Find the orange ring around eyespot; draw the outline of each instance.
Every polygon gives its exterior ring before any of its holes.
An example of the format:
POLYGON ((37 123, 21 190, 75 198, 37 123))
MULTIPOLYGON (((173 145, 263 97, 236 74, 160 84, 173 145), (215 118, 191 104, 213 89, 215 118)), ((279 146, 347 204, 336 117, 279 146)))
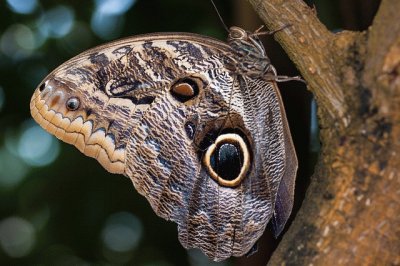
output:
POLYGON ((219 184, 223 186, 230 187, 234 187, 240 184, 246 175, 250 167, 250 155, 246 144, 240 135, 233 133, 229 133, 218 136, 213 144, 209 146, 203 158, 203 162, 207 170, 212 178, 219 184), (210 162, 211 156, 217 147, 220 142, 222 141, 233 144, 238 144, 243 154, 243 163, 239 175, 235 179, 231 180, 226 180, 221 177, 216 173, 212 167, 210 162))

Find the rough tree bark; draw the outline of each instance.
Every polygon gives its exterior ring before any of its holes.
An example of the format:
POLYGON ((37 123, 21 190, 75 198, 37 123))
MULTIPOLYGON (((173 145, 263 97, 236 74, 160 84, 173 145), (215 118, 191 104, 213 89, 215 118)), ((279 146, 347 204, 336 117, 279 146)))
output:
POLYGON ((288 24, 293 26, 276 34, 276 38, 299 69, 308 84, 308 88, 315 96, 319 109, 320 134, 322 149, 317 167, 300 211, 268 264, 273 265, 400 265, 400 14, 400 0, 383 0, 371 27, 366 32, 355 32, 345 31, 335 34, 329 31, 318 19, 315 11, 300 0, 249 0, 269 29, 276 29, 288 24))

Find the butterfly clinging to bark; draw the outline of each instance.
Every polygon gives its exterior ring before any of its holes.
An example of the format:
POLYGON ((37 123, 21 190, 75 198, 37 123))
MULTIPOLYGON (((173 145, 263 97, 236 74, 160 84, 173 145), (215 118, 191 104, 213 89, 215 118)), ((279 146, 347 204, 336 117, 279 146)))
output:
POLYGON ((184 33, 159 33, 136 36, 112 42, 89 50, 67 61, 48 75, 35 91, 31 101, 31 113, 35 120, 45 129, 60 139, 75 146, 86 155, 97 159, 104 168, 113 173, 123 174, 131 179, 136 190, 146 198, 157 215, 178 224, 179 240, 185 248, 199 248, 212 259, 218 261, 234 256, 242 256, 251 249, 270 221, 275 235, 280 235, 292 209, 297 160, 280 94, 276 82, 286 78, 276 74, 256 33, 250 33, 238 27, 231 27, 227 43, 200 35, 184 33))

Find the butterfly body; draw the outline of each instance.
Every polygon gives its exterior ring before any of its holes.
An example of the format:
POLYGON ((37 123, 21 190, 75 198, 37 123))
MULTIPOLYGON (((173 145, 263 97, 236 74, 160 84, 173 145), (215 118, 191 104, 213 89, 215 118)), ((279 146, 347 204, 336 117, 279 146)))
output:
POLYGON ((213 260, 222 260, 231 256, 242 256, 248 252, 263 232, 267 224, 271 219, 276 236, 281 232, 291 211, 293 199, 293 190, 297 161, 279 92, 274 80, 262 78, 277 75, 260 43, 247 40, 247 47, 237 42, 243 39, 230 38, 229 44, 200 35, 180 33, 161 33, 132 37, 94 48, 66 62, 47 76, 32 96, 31 107, 32 115, 41 126, 62 140, 75 146, 86 155, 95 158, 110 172, 123 174, 129 177, 138 192, 146 197, 156 214, 163 218, 177 223, 180 242, 187 248, 199 248, 213 260))

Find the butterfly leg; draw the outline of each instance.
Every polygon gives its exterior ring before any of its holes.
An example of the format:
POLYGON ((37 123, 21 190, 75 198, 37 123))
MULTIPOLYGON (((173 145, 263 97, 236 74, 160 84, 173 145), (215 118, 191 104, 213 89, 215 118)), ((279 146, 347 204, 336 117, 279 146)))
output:
POLYGON ((259 28, 254 31, 255 32, 250 35, 255 36, 268 35, 272 35, 287 28, 292 26, 291 24, 287 24, 275 30, 269 31, 260 31, 266 26, 264 25, 260 26, 259 28))
POLYGON ((268 81, 270 80, 278 82, 296 81, 299 81, 305 83, 307 82, 304 80, 299 76, 292 76, 276 75, 265 75, 263 78, 268 81))

